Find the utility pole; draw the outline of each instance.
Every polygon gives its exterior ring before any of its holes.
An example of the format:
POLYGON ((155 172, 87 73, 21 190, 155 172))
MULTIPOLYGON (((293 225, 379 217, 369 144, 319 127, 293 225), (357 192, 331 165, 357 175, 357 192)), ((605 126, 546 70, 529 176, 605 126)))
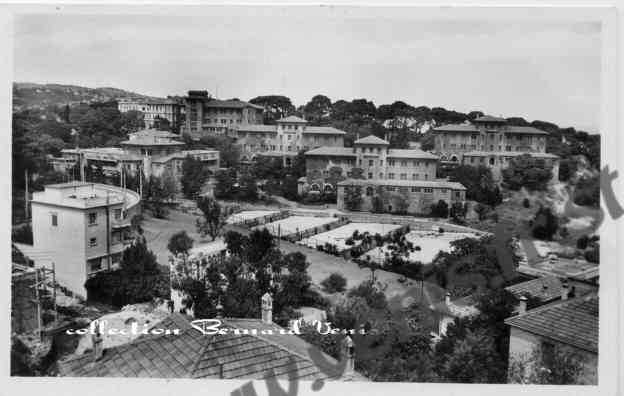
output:
POLYGON ((29 218, 29 208, 28 204, 29 198, 29 183, 28 170, 26 167, 25 172, 25 203, 24 201, 25 207, 25 219, 28 220, 29 218))

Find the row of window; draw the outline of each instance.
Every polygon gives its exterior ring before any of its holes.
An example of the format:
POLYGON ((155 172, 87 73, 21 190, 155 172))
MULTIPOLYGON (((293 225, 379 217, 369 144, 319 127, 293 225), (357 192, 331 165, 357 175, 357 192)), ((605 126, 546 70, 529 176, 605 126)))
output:
MULTIPOLYGON (((385 186, 379 186, 380 191, 387 191, 391 192, 398 191, 404 193, 410 192, 415 193, 433 193, 433 188, 429 187, 413 187, 385 186)), ((368 196, 374 196, 374 189, 371 185, 366 188, 365 194, 368 196)), ((446 188, 442 188, 438 190, 440 194, 447 194, 450 190, 446 188)), ((461 192, 456 190, 453 194, 455 198, 461 198, 461 192)))
MULTIPOLYGON (((97 220, 98 216, 97 212, 91 212, 87 214, 88 218, 88 225, 91 226, 97 225, 97 220)), ((122 218, 122 209, 118 208, 117 209, 113 209, 113 218, 116 220, 121 220, 122 218)), ((58 214, 56 213, 51 213, 51 225, 55 227, 58 226, 58 214)))

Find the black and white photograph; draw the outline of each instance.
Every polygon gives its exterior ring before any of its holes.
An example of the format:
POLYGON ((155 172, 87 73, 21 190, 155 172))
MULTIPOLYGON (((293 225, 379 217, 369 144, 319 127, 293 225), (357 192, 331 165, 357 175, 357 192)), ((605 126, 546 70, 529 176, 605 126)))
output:
POLYGON ((482 393, 475 384, 496 384, 497 392, 563 392, 567 387, 581 394, 617 394, 621 369, 621 271, 617 229, 623 209, 617 136, 615 8, 403 7, 342 5, 169 5, 7 5, 7 65, 3 70, 6 166, 6 218, 10 223, 11 266, 5 278, 6 367, 10 382, 40 384, 38 393, 67 384, 108 392, 155 392, 184 393, 181 383, 201 393, 241 396, 358 393, 392 394, 394 384, 439 394, 482 393))

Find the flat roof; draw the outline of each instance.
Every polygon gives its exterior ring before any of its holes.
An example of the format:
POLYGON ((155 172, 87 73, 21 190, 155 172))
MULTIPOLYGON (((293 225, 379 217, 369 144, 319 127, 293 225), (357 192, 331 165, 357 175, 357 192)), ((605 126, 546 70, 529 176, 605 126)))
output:
POLYGON ((86 209, 95 207, 125 204, 127 208, 134 206, 140 202, 140 198, 138 194, 131 190, 115 186, 103 184, 83 182, 68 182, 48 185, 44 186, 46 190, 33 193, 32 203, 60 206, 82 209, 86 209))
POLYGON ((439 188, 443 188, 457 190, 467 190, 461 183, 444 180, 427 181, 425 180, 395 180, 387 179, 383 180, 355 179, 347 179, 336 184, 339 186, 348 186, 353 185, 366 186, 371 185, 405 187, 439 188))

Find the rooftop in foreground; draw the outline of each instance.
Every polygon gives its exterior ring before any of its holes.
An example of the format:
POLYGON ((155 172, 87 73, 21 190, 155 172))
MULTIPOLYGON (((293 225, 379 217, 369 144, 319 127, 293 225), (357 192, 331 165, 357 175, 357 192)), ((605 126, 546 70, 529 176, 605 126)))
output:
POLYGON ((511 317, 505 320, 506 324, 553 340, 595 353, 598 352, 599 299, 597 295, 590 295, 555 303, 531 310, 519 315, 511 317))
POLYGON ((140 196, 134 191, 111 185, 83 182, 70 182, 56 184, 46 185, 44 191, 33 193, 32 203, 37 203, 50 205, 71 207, 81 209, 119 204, 125 204, 127 208, 134 206, 140 202, 140 196))
MULTIPOLYGON (((95 362, 91 353, 73 357, 59 363, 59 370, 62 376, 79 377, 97 376, 102 377, 127 377, 220 379, 260 379, 271 378, 297 380, 340 379, 342 373, 336 360, 318 350, 296 335, 280 334, 284 329, 274 324, 266 323, 259 319, 243 319, 227 318, 222 320, 222 328, 249 330, 257 329, 257 334, 228 332, 224 335, 205 335, 196 328, 192 327, 188 318, 181 314, 174 313, 152 327, 159 329, 179 330, 179 334, 142 335, 132 342, 121 346, 105 349, 102 358, 95 362), (265 334, 270 330, 273 334, 265 334)), ((356 373, 353 380, 366 380, 362 376, 356 373)))

